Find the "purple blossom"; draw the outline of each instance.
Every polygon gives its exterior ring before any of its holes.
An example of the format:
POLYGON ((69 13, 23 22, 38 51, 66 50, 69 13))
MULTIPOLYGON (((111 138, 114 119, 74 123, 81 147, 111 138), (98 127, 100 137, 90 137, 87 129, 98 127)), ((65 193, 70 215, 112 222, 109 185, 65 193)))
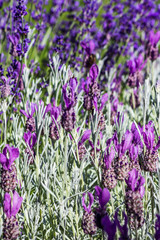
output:
POLYGON ((16 215, 18 212, 21 206, 23 199, 23 198, 19 196, 19 194, 15 191, 14 190, 13 199, 11 199, 11 197, 9 193, 5 193, 4 198, 3 206, 4 208, 4 213, 6 214, 7 218, 11 218, 12 216, 16 216, 16 215))
POLYGON ((98 110, 98 103, 97 102, 98 100, 96 96, 94 98, 94 105, 96 110, 99 111, 97 110, 102 111, 103 109, 105 104, 108 100, 108 95, 106 92, 101 98, 101 104, 98 110))
POLYGON ((27 143, 30 148, 31 150, 33 148, 37 141, 36 133, 31 133, 30 131, 26 133, 25 132, 23 138, 24 138, 26 145, 27 143))
POLYGON ((111 166, 113 160, 115 156, 115 151, 113 147, 113 145, 110 150, 109 152, 109 148, 110 147, 106 148, 106 151, 104 155, 104 162, 107 169, 109 169, 111 166), (107 151, 107 155, 106 153, 107 151))
POLYGON ((132 59, 128 61, 128 65, 130 72, 130 74, 133 74, 137 71, 141 71, 144 67, 146 63, 146 60, 144 63, 143 58, 143 56, 141 54, 137 57, 139 58, 132 58, 132 59))
POLYGON ((129 150, 129 153, 130 159, 134 161, 135 160, 138 158, 139 150, 139 146, 137 145, 132 144, 129 150))
POLYGON ((75 97, 76 93, 75 91, 78 83, 76 78, 72 78, 69 80, 69 84, 67 82, 62 88, 63 97, 65 104, 66 108, 69 109, 76 104, 76 100, 75 97), (69 91, 67 94, 67 90, 68 84, 69 86, 69 91))
POLYGON ((93 40, 88 40, 90 41, 83 40, 81 43, 82 48, 84 49, 88 56, 92 54, 93 53, 95 48, 95 44, 93 40))
POLYGON ((2 76, 1 79, 5 85, 9 85, 11 78, 8 78, 8 79, 4 76, 2 76))
POLYGON ((156 47, 157 44, 160 39, 160 31, 156 32, 155 34, 153 30, 151 32, 150 30, 149 36, 149 40, 152 46, 156 47))
POLYGON ((145 182, 145 178, 141 176, 139 178, 139 173, 136 169, 132 169, 128 174, 129 175, 128 179, 125 179, 127 185, 129 189, 131 189, 133 191, 139 191, 141 196, 141 198, 143 198, 145 191, 144 186, 143 186, 145 182))
POLYGON ((117 133, 114 134, 113 139, 115 146, 115 148, 118 153, 119 158, 120 158, 125 154, 127 150, 129 150, 130 147, 132 142, 133 136, 133 135, 128 129, 124 135, 123 136, 122 141, 119 145, 118 140, 117 133))
POLYGON ((152 121, 150 121, 145 127, 145 132, 142 133, 143 137, 144 143, 149 151, 152 153, 154 153, 160 146, 160 136, 157 144, 155 147, 155 140, 154 129, 154 125, 152 121))
POLYGON ((19 157, 19 152, 18 148, 10 147, 7 143, 4 149, 3 148, 3 153, 0 153, 0 162, 2 165, 3 169, 8 170, 9 170, 11 166, 15 159, 19 157))
POLYGON ((95 64, 93 64, 90 69, 89 71, 89 75, 93 82, 94 81, 95 81, 99 73, 99 70, 97 65, 95 64))
POLYGON ((32 103, 31 104, 31 112, 30 114, 29 107, 29 99, 26 104, 26 110, 25 112, 22 108, 20 111, 22 114, 28 118, 32 118, 34 114, 36 109, 38 108, 37 105, 38 104, 32 103))
POLYGON ((157 219, 155 225, 155 239, 158 240, 160 239, 160 215, 157 214, 156 217, 157 215, 157 219))
POLYGON ((82 145, 83 143, 89 139, 91 134, 91 130, 86 130, 83 134, 81 138, 78 143, 78 147, 82 145))
POLYGON ((14 56, 14 57, 19 56, 20 56, 18 52, 19 52, 18 49, 18 45, 20 38, 18 34, 17 33, 13 35, 11 35, 13 36, 9 35, 9 40, 11 43, 12 44, 10 54, 14 56))
POLYGON ((142 134, 143 130, 143 129, 138 123, 138 129, 137 128, 134 122, 133 124, 132 122, 131 131, 133 135, 133 140, 132 141, 135 145, 139 145, 139 151, 143 146, 143 144, 141 140, 140 134, 142 134), (139 131, 137 130, 139 129, 139 131))
POLYGON ((86 206, 85 201, 85 197, 86 193, 83 193, 82 200, 82 205, 85 211, 89 213, 91 212, 91 207, 93 203, 94 199, 93 195, 91 195, 93 194, 89 192, 87 193, 89 198, 89 203, 88 207, 86 206))
POLYGON ((97 186, 95 187, 96 195, 97 199, 98 197, 99 204, 101 209, 103 210, 110 199, 110 193, 108 189, 106 188, 105 187, 102 191, 101 187, 97 186))
POLYGON ((56 106, 56 103, 54 98, 53 103, 53 108, 51 104, 51 103, 47 105, 45 112, 46 115, 47 111, 48 113, 49 111, 51 116, 53 123, 55 118, 56 122, 57 120, 60 115, 62 110, 61 105, 61 104, 58 106, 56 106))
POLYGON ((115 219, 113 223, 111 220, 110 220, 108 215, 105 215, 101 220, 102 227, 105 232, 106 232, 108 236, 108 240, 113 240, 115 239, 116 229, 116 223, 115 219))
POLYGON ((127 225, 128 221, 127 216, 125 213, 126 212, 123 212, 124 220, 124 225, 122 226, 121 227, 120 222, 118 218, 118 213, 116 210, 115 217, 115 221, 118 228, 121 234, 121 238, 120 236, 119 240, 125 240, 123 239, 128 240, 130 239, 128 235, 128 229, 127 225))

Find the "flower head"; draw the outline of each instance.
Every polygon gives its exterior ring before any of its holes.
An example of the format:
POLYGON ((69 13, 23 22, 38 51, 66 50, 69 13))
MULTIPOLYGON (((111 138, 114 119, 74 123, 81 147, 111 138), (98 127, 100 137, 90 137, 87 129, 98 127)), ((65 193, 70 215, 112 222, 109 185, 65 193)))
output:
POLYGON ((78 147, 82 145, 83 143, 89 139, 91 134, 91 130, 86 130, 83 134, 81 138, 78 143, 78 147))
POLYGON ((93 195, 91 195, 93 194, 89 192, 87 193, 89 198, 89 203, 88 207, 86 206, 85 201, 85 197, 86 193, 83 193, 82 200, 82 205, 85 211, 89 213, 91 212, 91 207, 93 203, 94 199, 93 195))
POLYGON ((88 41, 88 42, 84 40, 84 41, 81 42, 81 45, 83 49, 84 49, 87 54, 87 55, 91 55, 93 52, 95 48, 95 44, 93 40, 88 41))
POLYGON ((9 170, 11 166, 15 159, 19 157, 19 152, 18 148, 10 147, 7 143, 4 149, 3 148, 3 153, 0 153, 0 162, 2 165, 3 169, 8 170, 9 170))
POLYGON ((76 102, 76 93, 75 91, 78 83, 76 78, 72 78, 69 80, 69 84, 67 82, 62 88, 63 97, 65 104, 66 108, 69 109, 73 106, 75 106, 76 102), (67 94, 67 88, 69 86, 69 90, 67 94))
POLYGON ((31 103, 31 112, 30 114, 29 107, 29 101, 27 101, 26 106, 26 111, 22 109, 20 111, 22 114, 28 118, 32 118, 35 112, 35 109, 39 108, 38 107, 36 103, 31 103))
POLYGON ((36 133, 31 133, 30 131, 26 133, 25 132, 23 137, 26 143, 27 145, 28 143, 28 146, 32 149, 36 143, 37 141, 36 133))
POLYGON ((101 209, 104 209, 106 205, 110 199, 110 193, 108 189, 106 188, 105 187, 102 191, 101 187, 97 186, 95 187, 96 195, 97 199, 98 197, 99 204, 101 209))
POLYGON ((141 197, 142 198, 143 198, 145 191, 144 186, 143 186, 145 182, 145 178, 141 176, 139 178, 139 172, 135 169, 133 169, 128 173, 129 175, 128 179, 125 180, 128 187, 130 189, 134 192, 134 191, 138 191, 139 190, 141 197))
POLYGON ((23 199, 23 198, 19 196, 19 194, 15 191, 14 190, 13 199, 11 199, 11 197, 9 193, 5 193, 4 198, 3 206, 4 208, 4 213, 6 214, 7 218, 11 218, 11 216, 16 216, 16 215, 18 212, 21 206, 23 199))

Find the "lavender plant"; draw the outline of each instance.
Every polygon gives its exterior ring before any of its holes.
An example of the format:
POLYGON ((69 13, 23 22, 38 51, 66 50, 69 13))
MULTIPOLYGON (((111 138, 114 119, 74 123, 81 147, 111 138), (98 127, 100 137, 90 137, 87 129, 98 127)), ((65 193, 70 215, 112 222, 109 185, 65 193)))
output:
POLYGON ((159 51, 160 30, 159 19, 160 1, 136 1, 118 0, 114 1, 86 0, 79 1, 65 0, 58 1, 52 0, 20 0, 16 1, 0 1, 0 127, 0 187, 0 239, 13 239, 32 240, 44 239, 83 240, 92 239, 134 239, 138 240, 159 239, 160 220, 160 165, 159 160, 160 130, 159 51))

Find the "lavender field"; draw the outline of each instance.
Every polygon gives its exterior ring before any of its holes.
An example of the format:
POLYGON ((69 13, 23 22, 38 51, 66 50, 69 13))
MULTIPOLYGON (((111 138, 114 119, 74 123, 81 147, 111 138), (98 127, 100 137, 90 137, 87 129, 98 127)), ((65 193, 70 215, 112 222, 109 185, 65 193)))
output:
POLYGON ((160 0, 155 0, 0 0, 0 240, 138 240, 160 240, 160 161, 159 157, 160 139, 160 0))

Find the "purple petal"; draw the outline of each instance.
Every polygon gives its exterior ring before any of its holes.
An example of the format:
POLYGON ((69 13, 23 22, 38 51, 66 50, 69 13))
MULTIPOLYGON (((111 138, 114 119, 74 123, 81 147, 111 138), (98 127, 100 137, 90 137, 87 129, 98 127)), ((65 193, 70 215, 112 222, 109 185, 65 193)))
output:
POLYGON ((138 171, 135 169, 133 169, 128 173, 129 175, 128 179, 124 180, 126 181, 126 183, 131 190, 134 191, 137 185, 138 175, 138 171))
POLYGON ((13 205, 11 211, 11 215, 14 216, 17 214, 21 206, 23 199, 23 198, 19 196, 19 194, 15 191, 14 190, 13 199, 13 205))
POLYGON ((95 185, 95 189, 96 193, 95 194, 97 198, 97 195, 99 199, 99 197, 102 193, 102 190, 100 186, 99 188, 98 184, 96 187, 95 185))
POLYGON ((37 104, 33 103, 31 103, 31 115, 29 116, 33 117, 35 110, 35 109, 39 109, 38 108, 37 104))
POLYGON ((115 219, 116 225, 117 225, 119 230, 121 234, 121 236, 120 240, 127 239, 129 240, 128 233, 128 229, 127 225, 128 221, 127 216, 125 213, 126 212, 123 212, 124 220, 124 225, 122 226, 121 227, 120 222, 118 218, 118 212, 116 211, 115 215, 115 219))
POLYGON ((89 199, 89 203, 88 207, 86 206, 85 201, 85 197, 86 193, 83 193, 82 200, 82 205, 85 211, 87 211, 89 213, 91 211, 91 207, 93 203, 94 199, 93 195, 91 194, 93 193, 88 192, 89 199))
POLYGON ((32 134, 31 134, 30 130, 29 132, 23 134, 25 135, 23 137, 26 143, 29 144, 29 139, 30 139, 32 134))
POLYGON ((93 64, 90 69, 89 74, 91 78, 95 80, 97 77, 99 72, 98 67, 96 64, 93 64))
POLYGON ((29 118, 29 116, 25 111, 21 109, 20 112, 28 118, 29 118))
POLYGON ((139 189, 139 190, 141 197, 142 199, 145 193, 145 187, 143 186, 142 185, 139 189))
POLYGON ((109 161, 112 162, 115 156, 115 152, 113 147, 112 145, 109 156, 109 161))
POLYGON ((34 133, 33 132, 32 137, 30 140, 29 145, 30 143, 30 148, 32 149, 36 143, 37 141, 36 133, 34 133))
POLYGON ((93 101, 94 102, 94 106, 96 110, 97 111, 98 111, 97 98, 95 95, 93 101))
POLYGON ((160 137, 159 135, 159 139, 155 148, 154 147, 154 151, 158 150, 160 146, 160 137))
POLYGON ((130 74, 131 72, 133 74, 136 70, 136 64, 134 60, 129 60, 128 62, 128 66, 130 70, 130 74))
POLYGON ((147 136, 145 132, 142 133, 142 134, 144 142, 147 148, 151 147, 149 145, 147 136))
POLYGON ((145 184, 145 178, 142 176, 141 175, 138 181, 138 188, 145 184))
POLYGON ((46 112, 47 114, 50 110, 51 112, 52 106, 50 102, 46 107, 45 112, 45 114, 46 116, 46 112))
POLYGON ((87 47, 87 43, 84 41, 83 40, 80 44, 83 49, 85 50, 87 47))
POLYGON ((139 152, 139 148, 138 145, 136 146, 133 144, 132 144, 129 150, 129 155, 131 159, 132 160, 136 160, 138 157, 139 152))
POLYGON ((123 154, 127 151, 125 150, 128 150, 131 145, 132 140, 133 138, 133 134, 131 132, 127 131, 126 131, 125 135, 125 139, 122 144, 123 144, 122 147, 122 152, 123 154))
POLYGON ((101 195, 99 197, 99 202, 102 209, 103 209, 108 202, 110 198, 110 193, 108 189, 106 188, 105 187, 102 191, 101 195))
POLYGON ((103 109, 104 105, 108 100, 108 94, 106 93, 102 96, 101 101, 101 105, 99 110, 101 111, 103 109))
POLYGON ((111 164, 113 160, 115 155, 115 151, 114 150, 112 145, 110 152, 109 154, 109 148, 105 150, 107 150, 107 155, 105 152, 104 157, 104 161, 107 169, 109 169, 111 166, 111 164))
POLYGON ((77 86, 78 82, 76 78, 71 78, 69 81, 70 88, 74 89, 73 90, 74 92, 77 86))
POLYGON ((6 163, 7 159, 5 155, 1 153, 0 154, 0 162, 1 164, 6 163))
POLYGON ((103 228, 104 231, 106 232, 108 236, 108 240, 113 240, 115 239, 116 229, 116 221, 115 221, 112 223, 109 218, 107 214, 106 216, 104 216, 101 220, 101 224, 103 228))
POLYGON ((4 198, 3 204, 4 212, 9 219, 11 216, 11 198, 9 194, 10 193, 5 193, 4 198))
POLYGON ((89 43, 89 53, 92 54, 92 52, 93 52, 95 48, 95 44, 93 40, 90 40, 89 43))
POLYGON ((79 145, 82 145, 85 141, 89 139, 91 134, 91 130, 86 130, 82 136, 81 140, 79 141, 79 145))
POLYGON ((19 157, 19 149, 17 148, 12 147, 10 159, 11 157, 12 161, 12 162, 17 158, 19 157))
POLYGON ((67 83, 64 85, 63 85, 62 89, 63 97, 66 107, 68 108, 70 104, 70 100, 67 96, 67 83))
POLYGON ((7 157, 7 151, 9 152, 9 159, 7 158, 7 160, 5 164, 3 164, 3 168, 6 170, 9 170, 10 167, 16 158, 19 157, 19 152, 18 148, 10 147, 7 143, 5 147, 3 150, 3 154, 7 157))

